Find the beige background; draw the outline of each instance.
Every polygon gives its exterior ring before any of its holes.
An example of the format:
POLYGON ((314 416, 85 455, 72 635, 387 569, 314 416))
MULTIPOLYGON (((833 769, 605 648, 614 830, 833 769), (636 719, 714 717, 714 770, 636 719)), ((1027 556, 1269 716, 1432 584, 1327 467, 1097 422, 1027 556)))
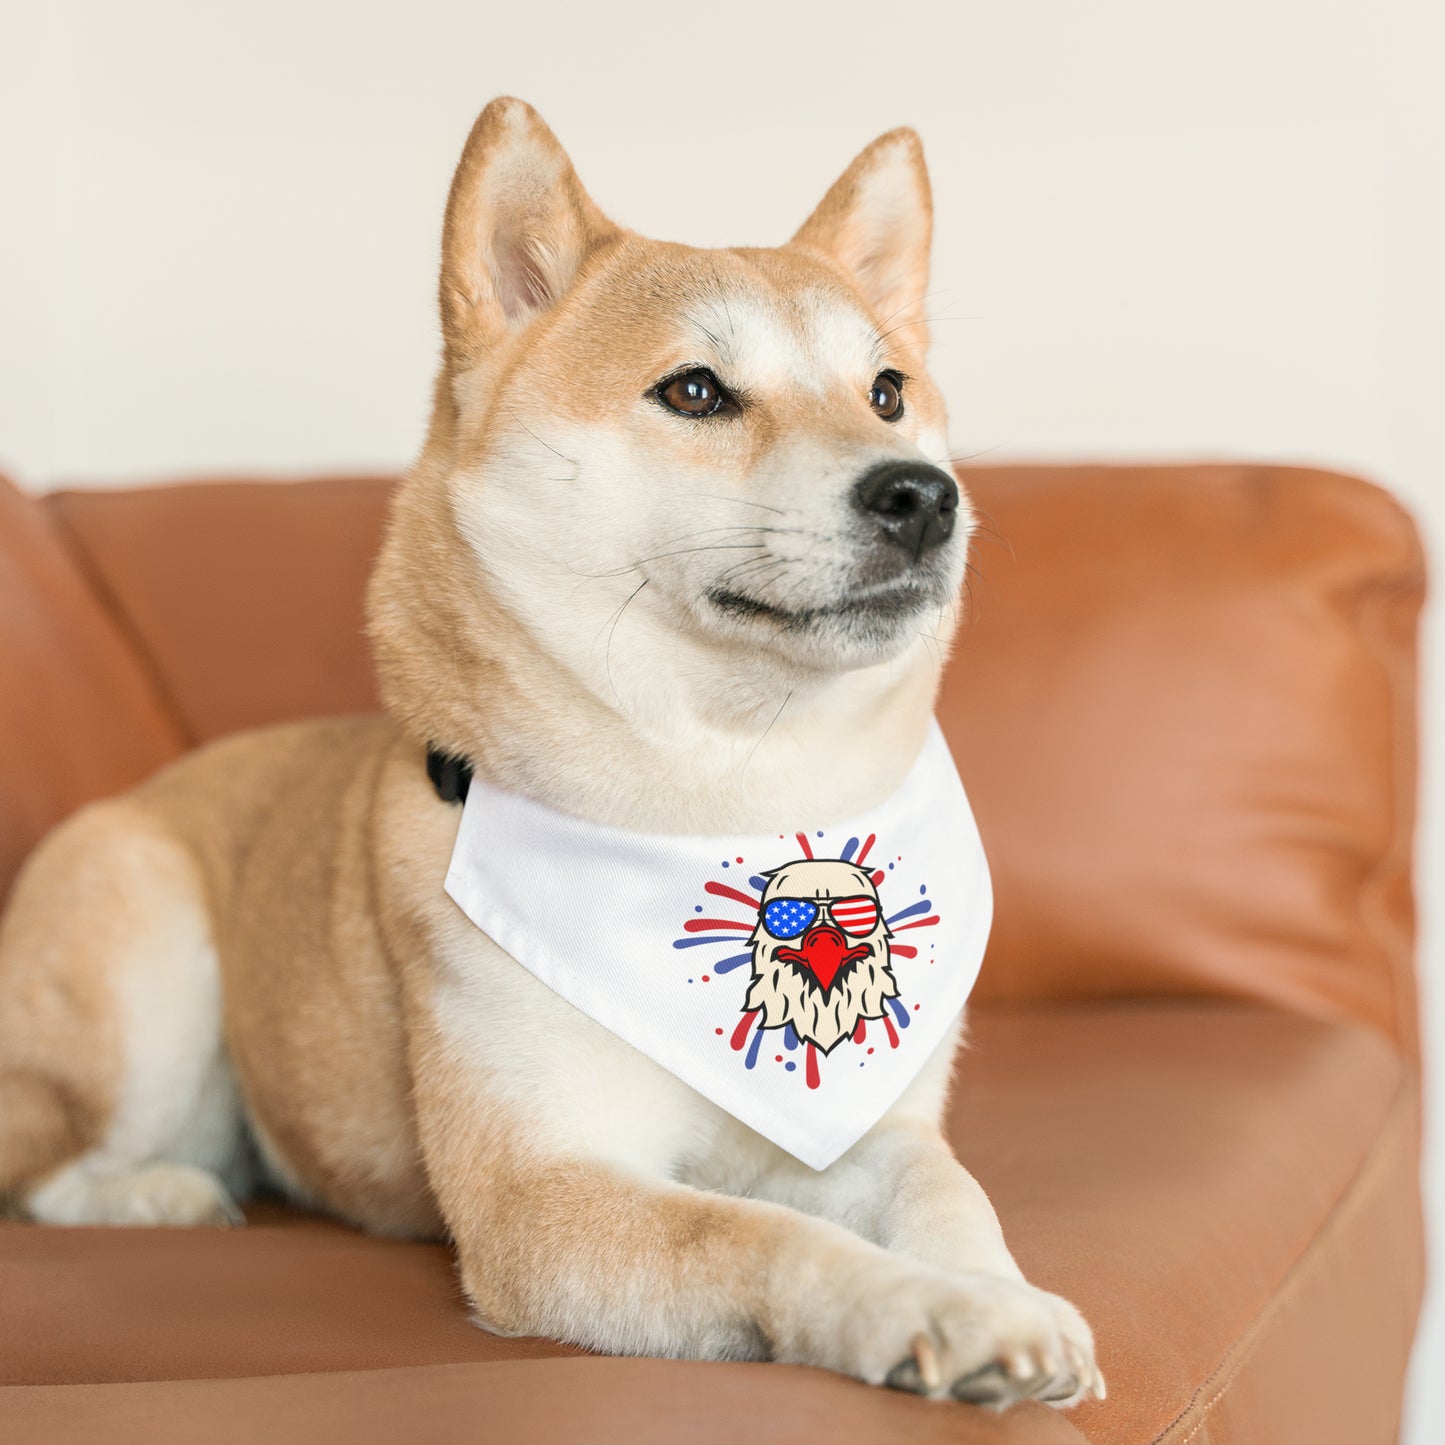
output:
MULTIPOLYGON (((910 121, 925 135, 938 197, 936 369, 952 402, 954 450, 1006 457, 1240 456, 1310 460, 1363 471, 1396 487, 1426 524, 1438 560, 1445 540, 1445 289, 1439 277, 1445 250, 1445 25, 1439 4, 1136 0, 792 4, 460 3, 185 3, 0 0, 0 464, 34 487, 232 471, 401 466, 420 439, 436 342, 432 297, 440 203, 465 130, 485 98, 510 90, 543 109, 604 209, 645 232, 707 244, 783 239, 857 147, 883 128, 910 121)), ((1445 1439, 1445 1324, 1437 1307, 1421 1340, 1411 1442, 1445 1439)), ((1442 772, 1430 760, 1431 829, 1421 871, 1432 973, 1441 977, 1442 772)), ((1431 627, 1430 735, 1445 721, 1441 628, 1431 627)), ((1445 984, 1434 982, 1427 1001, 1436 1056, 1445 1055, 1445 984)), ((1436 1128, 1431 1183, 1437 1213, 1445 1203, 1445 1153, 1436 1128)))

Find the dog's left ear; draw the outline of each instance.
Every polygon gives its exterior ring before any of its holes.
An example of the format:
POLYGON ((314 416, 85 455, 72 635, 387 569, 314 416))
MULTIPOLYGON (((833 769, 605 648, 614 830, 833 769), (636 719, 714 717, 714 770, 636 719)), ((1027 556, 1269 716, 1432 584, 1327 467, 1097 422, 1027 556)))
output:
POLYGON ((927 291, 932 223, 931 192, 920 139, 911 128, 900 128, 880 136, 858 155, 793 238, 791 244, 822 254, 842 266, 852 277, 879 322, 887 329, 904 327, 917 350, 925 350, 928 342, 923 303, 927 291))

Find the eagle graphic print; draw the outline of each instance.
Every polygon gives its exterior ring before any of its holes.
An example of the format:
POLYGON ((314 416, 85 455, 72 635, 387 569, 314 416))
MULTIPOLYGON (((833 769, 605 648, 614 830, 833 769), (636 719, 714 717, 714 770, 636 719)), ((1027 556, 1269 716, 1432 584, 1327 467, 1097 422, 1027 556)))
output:
POLYGON ((720 861, 719 873, 702 885, 708 901, 696 904, 673 947, 719 953, 706 967, 695 965, 686 981, 717 990, 719 1008, 715 1036, 738 1056, 740 1066, 749 1070, 768 1065, 797 1074, 810 1090, 823 1087, 826 1070, 853 1065, 864 1069, 875 1050, 904 1048, 912 1011, 905 995, 911 971, 933 967, 933 949, 896 935, 939 924, 924 882, 909 885, 904 854, 878 858, 876 835, 849 837, 833 852, 822 833, 795 835, 795 848, 780 834, 782 862, 747 873, 747 866, 769 861, 738 857, 720 861), (881 889, 902 902, 888 914, 881 889), (735 951, 745 936, 747 951, 735 951))

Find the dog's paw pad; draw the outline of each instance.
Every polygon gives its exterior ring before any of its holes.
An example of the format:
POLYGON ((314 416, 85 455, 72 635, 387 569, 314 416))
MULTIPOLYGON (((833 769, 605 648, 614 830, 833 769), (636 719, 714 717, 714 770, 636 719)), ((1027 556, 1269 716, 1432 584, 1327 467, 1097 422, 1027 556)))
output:
POLYGON ((1040 1393, 1037 1398, 1046 1403, 1055 1404, 1062 1404, 1072 1401, 1079 1393, 1079 1381, 1075 1375, 1066 1375, 1052 1381, 1045 1393, 1040 1393))
POLYGON ((911 1356, 895 1366, 887 1375, 884 1382, 888 1388, 924 1396, 929 1392, 923 1381, 916 1362, 911 1356))
POLYGON ((1004 1366, 998 1362, 994 1362, 955 1381, 951 1388, 952 1395, 962 1402, 983 1405, 1002 1405, 1014 1397, 1015 1389, 1004 1366))
POLYGON ((889 1387, 919 1394, 928 1394, 939 1390, 942 1378, 937 1348, 929 1334, 920 1332, 910 1341, 910 1355, 891 1370, 884 1381, 889 1387))

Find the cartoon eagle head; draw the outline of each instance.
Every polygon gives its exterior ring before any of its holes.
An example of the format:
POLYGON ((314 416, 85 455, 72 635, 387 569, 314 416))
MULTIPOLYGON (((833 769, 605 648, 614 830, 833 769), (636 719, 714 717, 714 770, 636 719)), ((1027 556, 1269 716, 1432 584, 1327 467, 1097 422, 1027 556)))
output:
POLYGON ((891 968, 889 941, 892 935, 883 918, 877 890, 867 870, 839 859, 807 859, 791 862, 764 875, 767 882, 752 936, 752 978, 744 1009, 762 1013, 762 1027, 777 1028, 791 1023, 799 1038, 827 1052, 855 1030, 858 1020, 881 1017, 886 999, 899 993, 891 968))

